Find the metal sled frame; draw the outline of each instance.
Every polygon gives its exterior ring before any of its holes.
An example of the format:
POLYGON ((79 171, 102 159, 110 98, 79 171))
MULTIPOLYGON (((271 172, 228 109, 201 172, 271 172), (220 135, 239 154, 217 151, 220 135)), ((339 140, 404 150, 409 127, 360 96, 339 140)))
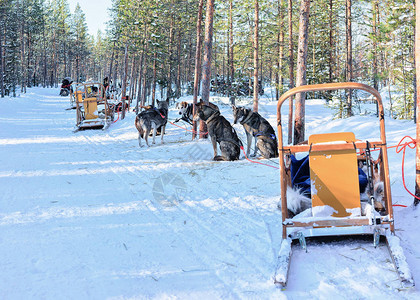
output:
MULTIPOLYGON (((280 172, 282 223, 282 242, 274 280, 276 284, 285 287, 287 283, 287 279, 292 252, 291 245, 293 240, 299 240, 302 246, 306 245, 305 237, 338 236, 365 235, 372 235, 375 243, 379 243, 379 237, 384 236, 387 242, 388 248, 403 287, 415 286, 404 256, 401 257, 402 250, 394 235, 394 224, 388 164, 387 147, 386 141, 383 104, 379 92, 373 88, 364 84, 349 82, 344 83, 332 83, 301 86, 292 89, 283 94, 278 100, 277 109, 278 140, 280 172), (380 168, 380 177, 384 184, 384 190, 385 214, 379 216, 337 217, 317 217, 306 219, 290 219, 288 215, 286 189, 291 185, 290 170, 288 164, 289 156, 294 153, 303 152, 336 153, 359 149, 363 150, 370 147, 380 150, 378 161, 380 168), (345 143, 320 143, 293 145, 283 145, 283 140, 281 118, 281 105, 289 98, 298 93, 332 90, 340 89, 354 89, 363 90, 373 95, 378 105, 380 133, 380 139, 373 142, 354 141, 345 143)), ((335 188, 333 183, 331 189, 335 188)))
POLYGON ((114 112, 106 99, 104 86, 100 83, 95 82, 91 83, 81 83, 75 86, 74 96, 76 105, 77 118, 76 129, 103 128, 107 128, 110 124, 113 118, 114 112), (98 111, 98 106, 103 107, 104 117, 100 118, 98 111), (93 91, 92 87, 97 87, 97 92, 93 91))

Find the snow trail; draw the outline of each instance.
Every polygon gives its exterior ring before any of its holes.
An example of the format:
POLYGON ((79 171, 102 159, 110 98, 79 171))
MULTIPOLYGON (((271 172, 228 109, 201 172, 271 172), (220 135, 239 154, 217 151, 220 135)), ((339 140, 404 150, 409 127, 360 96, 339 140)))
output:
MULTIPOLYGON (((0 299, 70 299, 138 298, 142 299, 175 297, 182 298, 231 299, 248 298, 279 299, 372 298, 414 299, 419 297, 417 290, 398 290, 398 279, 382 249, 373 249, 370 242, 340 242, 333 244, 316 243, 308 246, 309 254, 296 249, 293 256, 288 289, 282 292, 272 282, 281 240, 281 215, 277 207, 280 196, 279 174, 277 170, 241 160, 233 162, 212 162, 212 147, 210 141, 192 141, 185 131, 169 124, 163 146, 159 140, 149 148, 139 148, 133 113, 111 125, 108 130, 88 130, 72 133, 76 118, 74 110, 67 110, 68 98, 59 97, 57 89, 34 88, 17 99, 0 99, 3 109, 0 113, 0 188, 2 192, 0 198, 0 299)), ((331 111, 320 101, 312 101, 309 107, 307 122, 310 133, 334 130, 345 131, 355 127, 357 135, 375 136, 375 117, 355 117, 348 120, 332 120, 331 111)), ((415 280, 420 281, 420 253, 416 228, 420 210, 395 208, 396 227, 415 280)), ((392 184, 394 202, 410 205, 410 200, 400 187, 398 155, 390 152, 392 184)), ((390 120, 387 126, 390 143, 395 142, 402 132, 413 134, 414 126, 409 122, 390 120)), ((275 125, 275 103, 263 98, 261 102, 261 114, 275 125)), ((232 122, 232 114, 226 98, 214 97, 224 116, 232 122)), ((413 181, 412 154, 407 153, 407 182, 413 181)), ((241 139, 246 141, 242 126, 234 125, 241 139)), ((169 118, 177 118, 177 111, 171 107, 169 118)), ((250 100, 244 99, 239 102, 246 106, 250 100)))

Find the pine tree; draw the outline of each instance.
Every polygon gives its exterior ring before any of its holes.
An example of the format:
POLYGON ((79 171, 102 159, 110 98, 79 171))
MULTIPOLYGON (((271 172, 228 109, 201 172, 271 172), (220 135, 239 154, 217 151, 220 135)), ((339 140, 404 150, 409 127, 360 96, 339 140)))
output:
POLYGON ((20 45, 19 41, 18 30, 19 30, 18 25, 19 23, 15 21, 18 20, 18 9, 19 5, 17 0, 10 1, 10 7, 6 12, 5 21, 6 19, 5 34, 5 46, 4 44, 5 51, 4 55, 5 73, 5 84, 6 94, 8 95, 12 94, 13 97, 16 97, 16 90, 18 83, 19 78, 20 62, 20 56, 19 49, 20 45))
POLYGON ((74 37, 74 41, 73 54, 76 64, 76 77, 78 81, 84 81, 82 79, 86 78, 86 71, 84 66, 86 62, 85 59, 88 54, 89 54, 87 44, 88 46, 87 40, 88 36, 87 35, 88 28, 87 27, 85 16, 79 4, 77 4, 74 13, 72 17, 72 30, 74 37))

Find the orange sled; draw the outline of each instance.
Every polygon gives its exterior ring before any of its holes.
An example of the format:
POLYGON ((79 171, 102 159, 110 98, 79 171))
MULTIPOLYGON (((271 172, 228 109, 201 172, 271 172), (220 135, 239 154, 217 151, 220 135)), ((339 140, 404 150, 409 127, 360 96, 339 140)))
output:
POLYGON ((414 283, 411 273, 400 245, 399 240, 394 233, 394 220, 391 195, 384 117, 384 111, 380 94, 372 87, 359 83, 348 82, 300 86, 292 89, 282 95, 278 101, 277 108, 278 139, 280 171, 282 223, 282 241, 278 257, 274 282, 282 287, 286 286, 292 252, 292 240, 299 240, 302 247, 306 247, 305 238, 314 237, 368 235, 373 237, 375 248, 379 242, 380 236, 384 237, 397 272, 399 276, 403 287, 413 287, 414 283), (363 90, 373 95, 377 103, 379 115, 380 137, 376 140, 371 142, 357 140, 352 132, 317 134, 310 136, 307 144, 293 145, 283 145, 281 117, 281 107, 285 100, 298 93, 332 90, 353 89, 363 90), (311 189, 312 213, 311 217, 288 216, 286 188, 291 185, 290 156, 300 152, 309 152, 309 162, 311 189), (368 211, 362 214, 360 194, 358 179, 358 157, 356 152, 369 153, 371 147, 379 150, 378 158, 374 163, 378 166, 380 179, 384 185, 383 197, 384 207, 380 215, 374 208, 374 195, 370 196, 368 211))

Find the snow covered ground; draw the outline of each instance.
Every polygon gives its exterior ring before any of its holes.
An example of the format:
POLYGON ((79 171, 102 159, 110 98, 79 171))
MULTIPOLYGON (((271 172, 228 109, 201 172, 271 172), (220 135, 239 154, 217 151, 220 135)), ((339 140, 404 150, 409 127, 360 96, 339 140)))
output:
MULTIPOLYGON (((348 240, 326 243, 308 244, 308 254, 294 246, 288 288, 283 291, 274 286, 273 277, 281 240, 281 214, 277 208, 280 192, 278 169, 251 163, 243 159, 233 162, 213 162, 210 141, 191 141, 190 134, 169 124, 162 146, 158 137, 156 146, 139 148, 133 113, 111 125, 108 130, 89 130, 73 133, 76 116, 74 110, 65 110, 69 104, 68 97, 58 97, 58 89, 32 88, 27 94, 15 99, 9 98, 0 99, 0 190, 0 299, 148 299, 152 298, 211 299, 217 298, 306 299, 420 299, 418 288, 402 291, 385 246, 374 249, 371 241, 348 240)), ((353 131, 359 139, 371 139, 379 136, 378 119, 371 115, 333 121, 332 110, 321 101, 310 101, 306 109, 307 134, 340 131, 353 131)), ((415 281, 420 285, 420 234, 418 228, 420 209, 395 207, 396 233, 400 238, 415 281)), ((389 152, 393 202, 410 206, 413 198, 403 189, 401 175, 401 156, 392 148, 389 152)), ((386 118, 388 145, 396 145, 404 135, 416 136, 413 122, 386 118)), ((414 190, 414 150, 408 150, 405 164, 407 188, 414 190)), ((275 102, 262 98, 260 112, 275 126, 275 102)), ((226 98, 212 97, 226 118, 232 122, 232 115, 226 98)), ((241 137, 245 136, 241 125, 234 125, 241 137)), ((263 160, 267 164, 277 166, 277 160, 263 160)), ((178 117, 172 107, 169 118, 178 117)), ((243 100, 238 104, 249 105, 251 100, 243 100)))

